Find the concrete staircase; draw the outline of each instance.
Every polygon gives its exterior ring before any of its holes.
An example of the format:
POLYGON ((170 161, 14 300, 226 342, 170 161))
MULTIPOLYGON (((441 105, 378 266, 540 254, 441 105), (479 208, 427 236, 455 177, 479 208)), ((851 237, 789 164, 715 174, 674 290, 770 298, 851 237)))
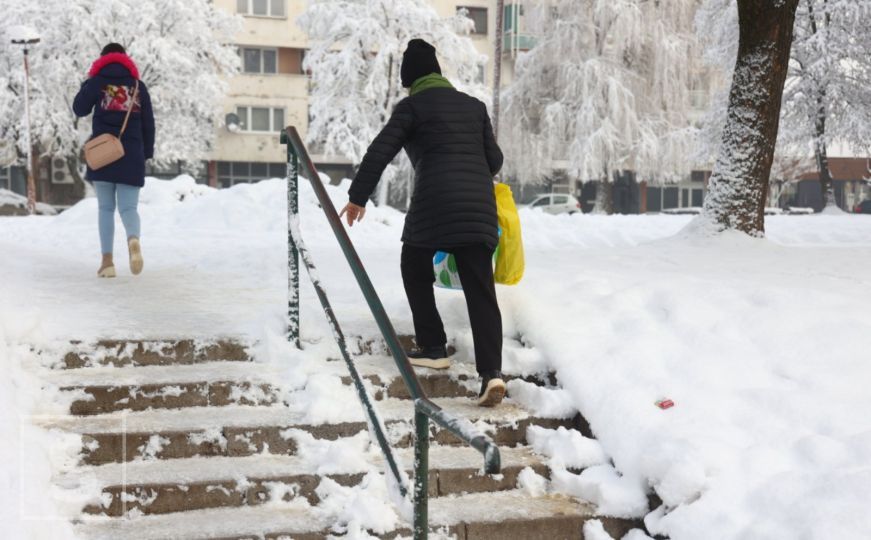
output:
MULTIPOLYGON (((80 463, 74 471, 59 474, 54 481, 62 487, 96 486, 100 497, 83 509, 75 527, 83 539, 315 539, 337 534, 329 517, 319 510, 318 487, 326 478, 343 487, 361 484, 372 465, 382 466, 378 450, 365 452, 365 463, 339 463, 335 473, 315 464, 305 450, 314 443, 367 445, 367 425, 363 417, 332 423, 312 424, 282 396, 280 374, 252 361, 243 344, 227 341, 204 344, 188 341, 159 342, 109 341, 95 345, 73 344, 73 350, 58 361, 47 382, 59 387, 70 403, 69 416, 45 420, 45 425, 81 435, 80 463)), ((518 475, 527 467, 546 477, 549 468, 525 445, 528 426, 577 429, 591 436, 582 418, 536 418, 509 400, 496 409, 478 409, 473 400, 478 382, 467 366, 458 365, 445 372, 419 370, 423 388, 436 403, 486 429, 502 451, 503 472, 497 476, 482 475, 482 457, 443 430, 434 429, 430 454, 430 523, 433 530, 463 539, 543 539, 582 538, 581 528, 596 510, 586 503, 558 495, 533 497, 518 488, 518 475)), ((411 476, 413 406, 391 358, 371 354, 361 356, 357 367, 367 380, 401 464, 411 476)), ((641 523, 600 517, 609 533, 618 538, 641 523)), ((350 384, 343 363, 324 360, 323 370, 350 384)), ((407 527, 379 537, 411 536, 407 527)), ((527 379, 542 385, 552 384, 552 380, 527 379)))

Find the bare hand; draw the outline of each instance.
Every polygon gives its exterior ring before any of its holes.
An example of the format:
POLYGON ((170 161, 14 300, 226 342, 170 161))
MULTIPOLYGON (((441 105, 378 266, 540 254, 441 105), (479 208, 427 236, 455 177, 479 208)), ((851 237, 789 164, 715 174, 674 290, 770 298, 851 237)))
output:
POLYGON ((366 211, 365 208, 349 202, 341 211, 339 215, 340 220, 342 216, 347 215, 346 219, 349 227, 353 226, 354 222, 362 221, 366 211))

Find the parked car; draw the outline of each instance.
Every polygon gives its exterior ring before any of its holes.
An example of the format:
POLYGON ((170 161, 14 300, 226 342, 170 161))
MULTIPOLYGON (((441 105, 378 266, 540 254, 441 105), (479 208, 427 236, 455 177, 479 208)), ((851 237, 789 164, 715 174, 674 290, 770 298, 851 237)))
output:
POLYGON ((567 213, 570 215, 581 211, 581 206, 579 202, 574 196, 566 194, 546 194, 539 196, 528 205, 529 208, 540 209, 551 214, 560 214, 567 213))
POLYGON ((671 215, 697 215, 702 213, 702 207, 684 207, 682 208, 671 208, 662 210, 661 213, 671 215))
POLYGON ((811 215, 815 213, 814 209, 809 207, 800 207, 788 206, 785 212, 789 215, 811 215))
POLYGON ((869 199, 861 202, 856 205, 853 209, 854 213, 871 214, 871 199, 869 199))

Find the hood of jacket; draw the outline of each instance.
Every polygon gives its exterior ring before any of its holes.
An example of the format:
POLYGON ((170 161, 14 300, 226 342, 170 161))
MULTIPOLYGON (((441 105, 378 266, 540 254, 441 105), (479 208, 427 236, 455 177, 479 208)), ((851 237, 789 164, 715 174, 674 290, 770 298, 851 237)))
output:
POLYGON ((98 58, 92 65, 88 74, 91 77, 101 74, 112 77, 118 77, 127 75, 131 76, 135 79, 139 80, 139 72, 137 66, 128 55, 121 53, 111 53, 98 58))

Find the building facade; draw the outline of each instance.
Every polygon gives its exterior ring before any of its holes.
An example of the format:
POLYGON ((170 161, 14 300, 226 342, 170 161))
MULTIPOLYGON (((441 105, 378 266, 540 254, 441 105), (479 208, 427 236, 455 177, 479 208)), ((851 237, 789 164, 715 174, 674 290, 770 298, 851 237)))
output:
MULTIPOLYGON (((309 39, 295 23, 306 7, 306 0, 215 0, 219 8, 243 16, 243 28, 235 40, 242 62, 242 72, 229 81, 229 93, 224 104, 225 125, 218 133, 215 148, 208 163, 204 180, 215 187, 228 187, 237 183, 284 175, 284 151, 277 134, 284 126, 295 125, 304 137, 308 123, 308 80, 302 66, 309 39)), ((429 0, 440 16, 449 17, 462 7, 476 23, 475 32, 470 36, 478 50, 489 58, 482 75, 488 84, 492 84, 496 0, 429 0)), ((336 179, 352 175, 352 163, 341 156, 317 154, 312 157, 321 171, 336 179)))

